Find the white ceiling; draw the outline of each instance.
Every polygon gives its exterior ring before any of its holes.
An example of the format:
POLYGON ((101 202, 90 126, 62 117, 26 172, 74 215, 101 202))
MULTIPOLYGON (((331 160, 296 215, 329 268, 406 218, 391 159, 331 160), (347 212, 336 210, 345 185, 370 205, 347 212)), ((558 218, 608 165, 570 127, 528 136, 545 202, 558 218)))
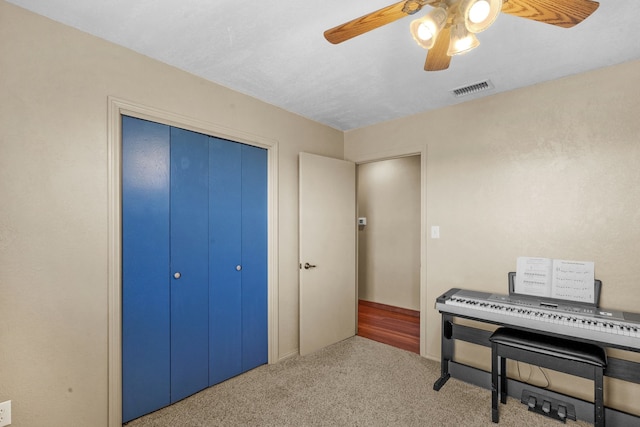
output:
POLYGON ((640 43, 637 30, 640 17, 640 0, 601 0, 599 9, 584 22, 569 30, 508 15, 500 15, 492 27, 478 35, 481 45, 470 53, 454 57, 448 70, 436 72, 423 72, 426 52, 413 41, 408 28, 411 21, 431 9, 427 7, 417 15, 407 17, 338 45, 329 44, 322 35, 325 30, 394 3, 396 0, 244 0, 6 0, 9 2, 128 48, 219 84, 340 130, 349 130, 454 104, 497 93, 640 58, 640 43), (456 98, 449 92, 453 89, 486 80, 490 80, 494 88, 479 94, 456 98))

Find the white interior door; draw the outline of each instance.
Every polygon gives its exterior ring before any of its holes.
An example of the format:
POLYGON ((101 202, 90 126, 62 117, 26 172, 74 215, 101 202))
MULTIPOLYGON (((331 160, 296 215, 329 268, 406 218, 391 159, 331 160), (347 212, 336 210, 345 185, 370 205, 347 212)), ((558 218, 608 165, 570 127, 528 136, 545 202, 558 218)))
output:
POLYGON ((300 354, 307 354, 355 335, 357 310, 356 293, 356 228, 355 163, 306 153, 300 153, 299 164, 299 192, 300 228, 299 232, 300 266, 300 354))

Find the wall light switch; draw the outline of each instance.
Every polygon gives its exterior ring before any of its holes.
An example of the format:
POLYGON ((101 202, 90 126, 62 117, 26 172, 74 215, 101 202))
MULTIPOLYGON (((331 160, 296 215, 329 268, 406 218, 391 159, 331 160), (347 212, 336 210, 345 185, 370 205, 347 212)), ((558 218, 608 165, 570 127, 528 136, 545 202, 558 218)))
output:
POLYGON ((431 229, 431 238, 434 239, 439 239, 440 237, 440 231, 439 226, 432 226, 431 229))

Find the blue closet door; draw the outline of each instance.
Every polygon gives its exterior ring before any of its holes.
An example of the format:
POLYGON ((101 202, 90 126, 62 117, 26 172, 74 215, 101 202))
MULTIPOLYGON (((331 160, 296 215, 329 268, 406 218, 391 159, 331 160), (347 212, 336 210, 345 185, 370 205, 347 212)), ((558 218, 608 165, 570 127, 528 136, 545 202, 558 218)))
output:
POLYGON ((123 143, 122 199, 123 289, 122 305, 123 315, 123 422, 128 421, 173 403, 198 391, 267 362, 267 154, 266 150, 138 119, 122 117, 123 143))
POLYGON ((208 242, 209 214, 208 191, 209 179, 208 144, 208 136, 171 127, 171 189, 170 232, 171 268, 171 403, 176 402, 208 386, 209 333, 208 328, 208 288, 209 265, 208 242))
POLYGON ((208 170, 208 136, 138 119, 123 117, 123 213, 123 281, 122 309, 123 313, 123 421, 128 421, 173 403, 208 386, 208 323, 208 226, 208 170))
POLYGON ((242 372, 242 279, 241 267, 241 210, 242 206, 241 187, 241 144, 216 138, 211 138, 210 155, 211 172, 210 177, 210 300, 210 358, 209 381, 211 386, 242 372))
POLYGON ((123 421, 127 421, 170 404, 170 336, 169 249, 170 127, 124 116, 122 124, 123 143, 122 164, 122 346, 123 367, 122 376, 123 421))
POLYGON ((242 145, 242 165, 241 169, 242 177, 242 234, 241 238, 242 280, 242 358, 243 372, 266 363, 268 359, 268 310, 267 279, 268 275, 267 260, 268 249, 267 204, 267 150, 252 146, 242 145))
POLYGON ((267 310, 267 150, 216 138, 211 138, 210 153, 210 312, 210 385, 215 384, 267 362, 268 349, 267 310))

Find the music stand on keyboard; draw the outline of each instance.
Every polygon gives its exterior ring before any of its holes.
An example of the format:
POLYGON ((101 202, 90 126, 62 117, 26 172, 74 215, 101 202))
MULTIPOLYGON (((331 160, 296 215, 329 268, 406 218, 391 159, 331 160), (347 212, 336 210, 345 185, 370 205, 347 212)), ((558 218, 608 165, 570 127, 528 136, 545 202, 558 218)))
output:
POLYGON ((509 292, 509 297, 527 298, 531 299, 532 298, 547 301, 558 304, 559 303, 564 304, 568 303, 575 304, 586 305, 592 307, 599 307, 599 303, 602 284, 601 280, 596 279, 594 282, 594 303, 579 302, 561 299, 546 297, 541 297, 524 294, 515 292, 515 284, 516 272, 508 272, 509 292))

